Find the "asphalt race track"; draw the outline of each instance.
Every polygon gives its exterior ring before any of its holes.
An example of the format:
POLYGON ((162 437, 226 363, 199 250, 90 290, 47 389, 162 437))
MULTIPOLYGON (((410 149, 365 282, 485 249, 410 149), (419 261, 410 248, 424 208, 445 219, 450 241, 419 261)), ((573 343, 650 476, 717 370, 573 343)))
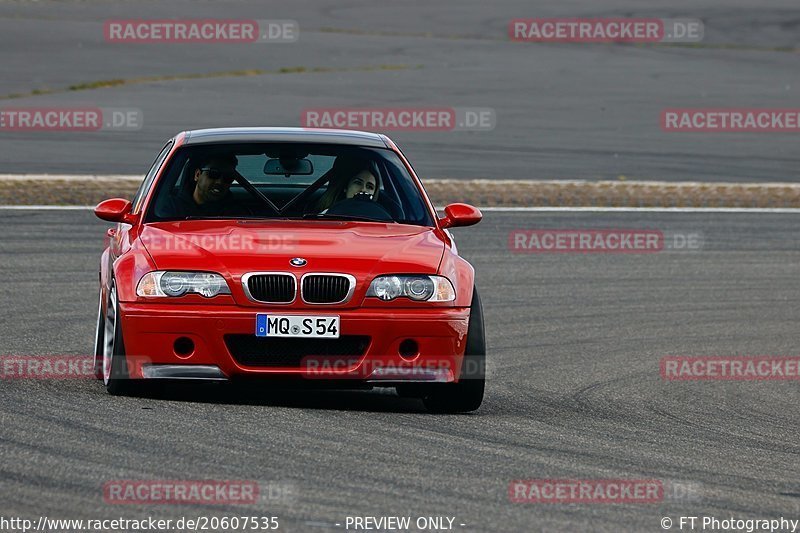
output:
MULTIPOLYGON (((797 214, 576 213, 489 213, 479 226, 456 231, 460 252, 475 265, 484 301, 490 358, 487 397, 481 410, 469 416, 427 415, 418 401, 399 398, 389 391, 228 391, 204 387, 179 388, 159 397, 125 398, 107 396, 99 382, 87 380, 11 380, 0 383, 0 488, 4 516, 67 518, 159 517, 271 514, 280 518, 281 531, 337 531, 348 515, 455 516, 455 531, 661 531, 661 518, 704 515, 761 518, 800 518, 798 472, 800 441, 797 382, 681 382, 661 380, 658 361, 665 355, 796 355, 800 265, 797 214), (510 230, 530 228, 656 228, 666 234, 702 235, 699 249, 645 254, 512 254, 507 247, 510 230), (104 504, 102 486, 112 479, 253 479, 292 490, 256 506, 138 506, 104 504), (518 504, 509 502, 509 481, 535 478, 617 478, 656 479, 691 489, 691 497, 666 498, 661 503, 616 505, 518 504)), ((96 303, 96 264, 106 226, 87 211, 5 211, 0 211, 1 296, 0 354, 88 354, 92 348, 96 303)))
MULTIPOLYGON (((475 414, 432 416, 419 400, 400 398, 393 389, 356 391, 175 385, 158 394, 113 398, 93 379, 0 379, 0 533, 22 531, 3 524, 8 517, 79 519, 275 516, 282 532, 366 531, 348 526, 348 517, 445 517, 453 520, 452 531, 485 532, 571 531, 694 532, 679 517, 800 520, 800 389, 798 380, 676 381, 662 379, 660 363, 667 356, 799 356, 800 210, 782 212, 486 211, 479 226, 455 230, 460 253, 474 265, 484 307, 489 355, 486 400, 475 414), (508 246, 512 230, 547 229, 656 229, 666 236, 667 250, 647 254, 513 253, 508 246), (108 502, 103 488, 113 480, 253 480, 262 490, 257 504, 118 505, 108 502), (658 480, 664 496, 653 503, 514 503, 508 490, 515 480, 658 480)), ((494 127, 475 131, 389 131, 423 178, 764 183, 800 181, 799 132, 664 132, 660 113, 669 108, 795 109, 800 108, 800 11, 796 0, 554 0, 444 1, 302 0, 263 3, 252 0, 0 0, 0 120, 8 109, 92 108, 133 110, 143 118, 139 128, 91 131, 15 131, 0 122, 0 174, 143 175, 165 141, 181 130, 229 126, 301 126, 304 109, 491 109, 494 127), (689 44, 518 43, 508 37, 512 18, 697 18, 706 27, 703 41, 689 44), (265 44, 119 43, 104 39, 104 24, 111 19, 295 20, 301 29, 298 42, 265 44)), ((107 226, 86 209, 38 210, 0 208, 0 356, 87 355, 93 350, 99 259, 107 226)))

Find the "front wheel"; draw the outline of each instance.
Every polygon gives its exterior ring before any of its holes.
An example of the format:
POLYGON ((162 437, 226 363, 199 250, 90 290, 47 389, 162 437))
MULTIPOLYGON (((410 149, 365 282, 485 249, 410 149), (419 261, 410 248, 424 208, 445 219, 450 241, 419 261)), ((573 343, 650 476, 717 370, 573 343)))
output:
POLYGON ((465 352, 461 374, 457 383, 449 383, 432 385, 422 400, 429 411, 436 413, 460 413, 473 411, 479 408, 483 400, 485 385, 486 348, 485 339, 485 333, 481 302, 476 286, 473 291, 465 352))
POLYGON ((103 366, 105 333, 105 326, 103 302, 103 292, 101 288, 98 300, 99 302, 98 308, 94 352, 94 376, 98 381, 104 378, 103 366))
POLYGON ((102 368, 103 380, 108 392, 112 395, 124 395, 130 393, 132 388, 128 373, 119 315, 116 285, 113 280, 109 292, 109 297, 103 322, 103 349, 102 368))

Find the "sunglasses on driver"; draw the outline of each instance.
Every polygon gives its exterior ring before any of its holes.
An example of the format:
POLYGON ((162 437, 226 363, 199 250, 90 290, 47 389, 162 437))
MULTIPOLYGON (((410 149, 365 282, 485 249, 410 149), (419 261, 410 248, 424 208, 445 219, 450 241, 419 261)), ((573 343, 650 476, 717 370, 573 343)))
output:
POLYGON ((213 180, 222 180, 226 183, 231 184, 235 179, 233 175, 224 173, 221 169, 207 167, 199 169, 203 172, 207 172, 209 178, 213 180))

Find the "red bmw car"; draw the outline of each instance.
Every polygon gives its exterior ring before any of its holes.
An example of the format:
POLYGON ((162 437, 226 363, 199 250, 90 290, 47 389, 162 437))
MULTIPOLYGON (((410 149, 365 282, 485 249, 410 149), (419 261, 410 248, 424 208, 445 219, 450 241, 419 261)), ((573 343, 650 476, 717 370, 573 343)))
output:
POLYGON ((182 132, 163 147, 132 201, 110 198, 94 209, 99 218, 116 223, 100 262, 100 290, 95 353, 96 373, 111 394, 127 394, 148 380, 202 380, 233 381, 244 378, 326 380, 346 387, 395 386, 400 395, 420 397, 431 412, 465 412, 477 409, 483 400, 485 377, 484 323, 472 265, 459 256, 448 228, 477 224, 482 216, 479 210, 466 204, 450 204, 439 218, 420 181, 399 148, 385 135, 352 131, 270 128, 226 128, 182 132))

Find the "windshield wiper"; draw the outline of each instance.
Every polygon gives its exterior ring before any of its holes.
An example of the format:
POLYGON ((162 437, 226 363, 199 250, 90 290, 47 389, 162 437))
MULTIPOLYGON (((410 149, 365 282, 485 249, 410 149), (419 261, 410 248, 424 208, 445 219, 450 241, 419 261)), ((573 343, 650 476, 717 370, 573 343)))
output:
POLYGON ((389 221, 369 217, 361 216, 318 213, 318 214, 311 213, 303 215, 303 220, 314 219, 346 220, 373 222, 388 223, 389 221))

